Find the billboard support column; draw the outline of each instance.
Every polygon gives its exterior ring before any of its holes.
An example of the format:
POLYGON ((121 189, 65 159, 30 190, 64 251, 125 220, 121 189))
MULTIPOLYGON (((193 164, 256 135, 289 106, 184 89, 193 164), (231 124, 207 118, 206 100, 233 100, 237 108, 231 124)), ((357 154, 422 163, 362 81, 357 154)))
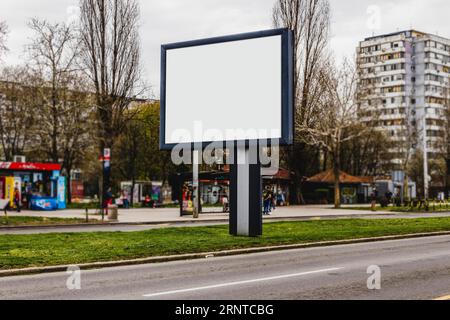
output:
POLYGON ((193 218, 195 219, 199 218, 200 208, 200 202, 199 181, 199 172, 200 156, 200 152, 198 149, 194 149, 193 154, 193 200, 192 198, 193 204, 193 218))
POLYGON ((258 160, 257 163, 251 163, 250 149, 245 147, 239 147, 235 149, 234 162, 230 169, 230 234, 237 236, 245 236, 256 237, 262 235, 262 189, 261 166, 258 160))

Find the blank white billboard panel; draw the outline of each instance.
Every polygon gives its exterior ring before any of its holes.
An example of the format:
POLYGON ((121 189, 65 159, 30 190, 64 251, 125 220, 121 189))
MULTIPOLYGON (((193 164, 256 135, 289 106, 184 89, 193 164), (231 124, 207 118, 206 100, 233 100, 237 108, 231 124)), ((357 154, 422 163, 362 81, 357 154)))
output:
POLYGON ((211 39, 213 43, 198 41, 163 46, 161 110, 162 126, 162 147, 178 144, 270 139, 283 139, 283 109, 286 105, 286 99, 283 100, 284 79, 288 73, 282 71, 288 64, 284 58, 283 42, 283 33, 265 35, 252 38, 233 40, 229 37, 224 37, 222 42, 216 39, 211 39))

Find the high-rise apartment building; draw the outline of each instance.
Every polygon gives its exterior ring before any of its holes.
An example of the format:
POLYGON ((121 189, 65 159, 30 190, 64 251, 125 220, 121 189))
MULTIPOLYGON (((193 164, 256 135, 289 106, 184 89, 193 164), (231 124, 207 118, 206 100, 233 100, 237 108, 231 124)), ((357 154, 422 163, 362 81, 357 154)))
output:
POLYGON ((416 31, 411 30, 371 37, 360 42, 357 52, 357 60, 359 79, 359 115, 362 121, 373 121, 376 127, 386 132, 392 139, 393 164, 401 168, 407 154, 411 154, 418 150, 426 150, 425 155, 432 159, 447 153, 446 144, 447 121, 450 96, 450 40, 439 36, 416 31))

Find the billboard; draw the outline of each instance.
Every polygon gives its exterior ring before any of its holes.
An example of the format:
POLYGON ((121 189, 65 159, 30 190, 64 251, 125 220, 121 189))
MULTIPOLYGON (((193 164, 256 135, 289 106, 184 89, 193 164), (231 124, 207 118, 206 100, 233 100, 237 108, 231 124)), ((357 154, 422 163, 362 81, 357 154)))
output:
POLYGON ((269 139, 278 139, 281 146, 293 143, 293 60, 292 33, 287 28, 250 33, 164 45, 162 47, 161 82, 161 122, 160 143, 161 149, 169 150, 180 144, 184 145, 199 144, 206 145, 212 142, 235 141, 255 141, 269 139))

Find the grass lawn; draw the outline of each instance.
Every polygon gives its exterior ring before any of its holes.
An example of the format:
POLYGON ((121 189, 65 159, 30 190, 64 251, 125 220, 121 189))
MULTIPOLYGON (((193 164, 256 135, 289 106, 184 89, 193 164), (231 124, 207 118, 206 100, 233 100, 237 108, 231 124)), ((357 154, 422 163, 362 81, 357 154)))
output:
POLYGON ((85 221, 84 219, 80 219, 58 218, 34 217, 18 216, 9 216, 6 220, 6 216, 0 216, 0 226, 25 226, 48 225, 60 225, 75 224, 84 223, 85 221))
POLYGON ((72 202, 74 203, 68 203, 67 205, 67 209, 76 209, 85 210, 86 208, 89 209, 98 209, 100 208, 100 204, 95 202, 89 203, 78 203, 72 202))
POLYGON ((228 226, 193 227, 158 229, 136 232, 86 233, 26 235, 0 235, 0 269, 9 269, 38 266, 45 266, 119 260, 166 255, 217 251, 221 250, 287 244, 295 244, 324 241, 361 238, 414 233, 444 231, 450 231, 450 218, 430 218, 426 219, 359 220, 361 219, 269 223, 264 225, 264 236, 259 238, 233 237, 228 234, 228 226))

